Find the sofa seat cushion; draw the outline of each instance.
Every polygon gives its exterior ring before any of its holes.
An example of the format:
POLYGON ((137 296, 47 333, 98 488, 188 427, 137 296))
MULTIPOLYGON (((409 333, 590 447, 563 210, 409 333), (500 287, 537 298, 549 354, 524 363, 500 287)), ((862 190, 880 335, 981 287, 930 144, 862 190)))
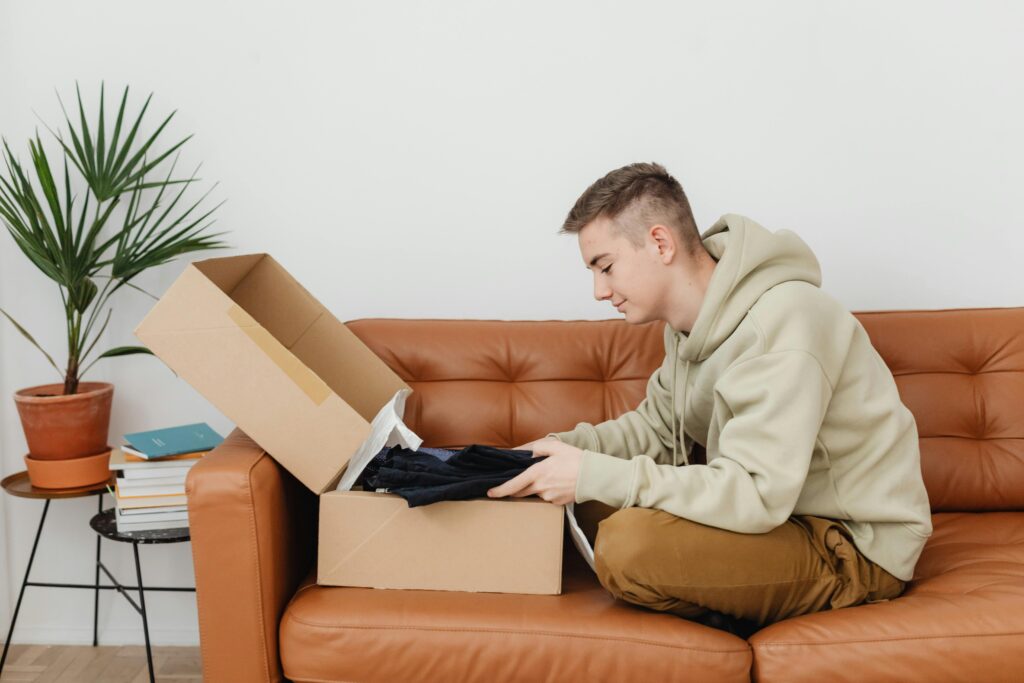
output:
POLYGON ((285 610, 280 627, 280 650, 285 677, 295 681, 526 681, 530 682, 576 680, 598 681, 653 680, 750 681, 751 652, 746 640, 669 614, 658 613, 613 599, 604 589, 573 547, 566 546, 562 594, 556 596, 328 587, 308 583, 299 590, 285 610))
POLYGON ((968 681, 1021 681, 1024 674, 1024 512, 995 512, 987 513, 941 513, 933 515, 934 531, 919 559, 913 580, 904 593, 894 600, 802 616, 771 625, 749 638, 754 651, 753 679, 761 681, 968 681))

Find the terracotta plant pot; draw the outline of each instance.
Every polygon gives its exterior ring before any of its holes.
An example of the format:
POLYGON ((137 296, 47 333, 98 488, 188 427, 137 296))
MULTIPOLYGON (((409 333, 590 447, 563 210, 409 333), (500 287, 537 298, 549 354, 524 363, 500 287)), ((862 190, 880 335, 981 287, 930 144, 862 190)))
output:
POLYGON ((113 389, 113 384, 101 382, 80 382, 78 394, 62 395, 63 384, 50 384, 31 387, 17 391, 14 396, 31 458, 38 461, 49 460, 65 460, 99 454, 109 450, 108 437, 113 389))
POLYGON ((110 449, 106 451, 98 454, 66 460, 38 460, 27 454, 24 458, 29 478, 33 486, 38 488, 57 489, 86 487, 109 480, 112 473, 109 469, 110 449))

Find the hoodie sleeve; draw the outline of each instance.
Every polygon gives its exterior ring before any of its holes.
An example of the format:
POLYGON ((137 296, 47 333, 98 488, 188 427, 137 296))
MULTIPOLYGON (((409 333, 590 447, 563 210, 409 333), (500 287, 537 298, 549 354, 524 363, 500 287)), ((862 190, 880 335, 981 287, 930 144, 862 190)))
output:
POLYGON ((672 393, 674 352, 671 346, 670 326, 666 325, 665 337, 666 355, 661 365, 648 380, 645 397, 636 409, 625 413, 616 418, 594 425, 584 422, 578 423, 573 430, 546 434, 576 447, 626 459, 642 454, 657 462, 672 460, 672 393))
POLYGON ((728 370, 715 385, 717 410, 726 409, 730 414, 720 433, 718 453, 708 464, 679 467, 658 464, 644 454, 629 460, 620 460, 589 448, 584 450, 576 491, 576 503, 594 499, 619 508, 634 506, 657 509, 707 525, 743 533, 765 533, 783 523, 793 511, 807 475, 813 450, 833 391, 816 358, 801 349, 767 353, 741 362, 728 370))

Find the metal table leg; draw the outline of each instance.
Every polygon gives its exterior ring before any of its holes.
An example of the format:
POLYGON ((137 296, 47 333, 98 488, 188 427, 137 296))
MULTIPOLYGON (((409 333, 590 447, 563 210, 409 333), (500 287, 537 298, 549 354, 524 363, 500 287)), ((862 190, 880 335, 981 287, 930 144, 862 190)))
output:
POLYGON ((19 595, 13 615, 9 630, 4 644, 3 653, 0 657, 0 672, 2 672, 6 659, 23 598, 41 534, 45 521, 51 500, 47 498, 44 507, 33 545, 29 560, 20 590, 19 595))
MULTIPOLYGON (((96 585, 94 599, 94 620, 93 647, 98 646, 98 605, 100 588, 99 587, 99 582, 101 554, 101 535, 97 534, 96 541, 96 563, 94 584, 96 585)), ((98 512, 102 513, 103 493, 98 494, 98 512)))
POLYGON ((148 627, 148 620, 145 606, 144 589, 138 550, 138 543, 132 543, 135 561, 139 596, 140 610, 143 622, 147 659, 149 669, 150 683, 155 683, 154 673, 151 649, 148 627))

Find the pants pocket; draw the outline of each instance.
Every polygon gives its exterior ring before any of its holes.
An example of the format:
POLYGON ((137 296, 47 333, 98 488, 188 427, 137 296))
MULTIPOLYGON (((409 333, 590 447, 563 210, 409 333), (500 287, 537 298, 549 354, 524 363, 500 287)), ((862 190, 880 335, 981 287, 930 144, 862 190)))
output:
POLYGON ((862 603, 867 599, 872 584, 871 579, 870 563, 860 554, 850 536, 839 523, 832 520, 824 530, 823 539, 825 548, 832 557, 835 570, 841 582, 830 600, 832 608, 837 609, 862 603))
POLYGON ((900 596, 904 591, 906 587, 906 582, 898 579, 880 567, 876 566, 877 570, 877 578, 876 582, 877 588, 869 593, 866 598, 865 602, 870 603, 883 602, 900 596))

